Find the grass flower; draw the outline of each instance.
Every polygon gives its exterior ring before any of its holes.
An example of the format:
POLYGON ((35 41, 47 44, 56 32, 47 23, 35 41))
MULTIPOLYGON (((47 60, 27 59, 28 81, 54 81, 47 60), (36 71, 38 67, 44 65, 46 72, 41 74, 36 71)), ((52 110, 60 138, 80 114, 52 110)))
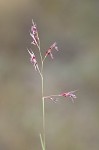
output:
POLYGON ((70 97, 73 103, 74 101, 74 99, 77 98, 75 94, 74 94, 77 90, 73 91, 67 92, 66 93, 62 93, 61 96, 68 97, 70 97))
POLYGON ((27 49, 30 56, 30 61, 33 65, 36 71, 38 71, 38 72, 40 75, 41 79, 41 83, 42 97, 41 96, 42 102, 42 130, 43 130, 41 135, 41 133, 39 134, 40 138, 40 139, 42 150, 46 150, 46 137, 45 122, 45 99, 49 99, 55 102, 57 102, 60 96, 61 97, 66 97, 64 98, 70 97, 73 102, 74 102, 74 99, 77 98, 75 94, 74 93, 78 90, 74 91, 66 92, 56 95, 44 96, 44 83, 43 68, 44 62, 47 56, 50 55, 51 59, 54 59, 53 54, 52 55, 53 50, 59 51, 58 50, 57 43, 55 42, 51 45, 49 49, 47 50, 45 55, 43 59, 42 54, 40 46, 40 42, 38 34, 37 26, 36 25, 33 21, 32 19, 32 23, 30 35, 32 38, 32 42, 30 43, 36 46, 37 46, 39 55, 40 55, 41 63, 41 67, 40 69, 36 59, 34 52, 33 53, 32 49, 28 50, 30 49, 27 49))
POLYGON ((49 99, 56 102, 57 100, 58 102, 58 97, 70 97, 73 103, 74 101, 74 99, 77 98, 75 94, 74 94, 77 90, 74 91, 66 92, 59 94, 55 95, 45 96, 44 99, 49 99))
POLYGON ((38 70, 38 64, 37 64, 37 61, 34 52, 31 49, 29 50, 29 49, 27 49, 28 50, 28 52, 30 54, 30 61, 34 66, 36 71, 38 70), (31 51, 30 50, 31 50, 31 51))
POLYGON ((32 19, 32 23, 30 35, 31 36, 33 41, 32 40, 31 44, 39 46, 39 39, 37 27, 35 23, 34 23, 32 19))
POLYGON ((56 49, 54 50, 58 51, 57 43, 55 42, 54 42, 47 51, 45 56, 46 58, 49 54, 52 59, 54 58, 52 52, 52 50, 56 49))

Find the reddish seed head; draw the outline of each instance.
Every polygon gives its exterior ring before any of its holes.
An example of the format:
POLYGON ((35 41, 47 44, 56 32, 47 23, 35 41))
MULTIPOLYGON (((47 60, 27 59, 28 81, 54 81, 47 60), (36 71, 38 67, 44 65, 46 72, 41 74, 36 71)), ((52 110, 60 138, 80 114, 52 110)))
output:
MULTIPOLYGON (((39 49, 40 51, 40 43, 38 33, 36 24, 32 21, 34 20, 32 20, 31 32, 30 33, 31 36, 33 41, 31 43, 37 46, 39 49)), ((44 97, 44 98, 52 100, 56 102, 57 101, 57 97, 62 97, 60 96, 66 97, 70 97, 73 102, 74 102, 74 99, 77 98, 75 94, 74 93, 78 90, 75 91, 65 92, 61 94, 57 95, 53 95, 44 97)), ((35 55, 31 49, 29 50, 27 49, 30 55, 30 60, 33 65, 34 65, 36 71, 37 70, 38 70, 41 76, 42 74, 40 72, 37 61, 35 55)), ((52 59, 54 58, 52 52, 52 50, 56 49, 54 50, 59 51, 57 45, 57 44, 55 41, 46 52, 45 56, 43 60, 43 63, 45 59, 49 54, 52 59)))
POLYGON ((62 93, 61 96, 68 97, 70 97, 73 102, 74 102, 74 99, 77 98, 75 94, 72 93, 75 93, 77 90, 73 91, 67 92, 66 93, 62 93))
POLYGON ((32 23, 33 25, 31 27, 31 31, 34 35, 35 34, 37 33, 37 29, 36 25, 33 21, 32 19, 32 23))
POLYGON ((34 66, 36 71, 38 68, 38 66, 37 61, 35 55, 31 49, 29 50, 27 49, 30 55, 30 61, 34 66))
POLYGON ((36 25, 33 21, 32 19, 31 33, 30 31, 30 35, 31 35, 33 42, 32 40, 31 44, 36 45, 40 46, 39 45, 39 40, 38 33, 36 25))
POLYGON ((54 48, 57 52, 58 50, 57 43, 55 43, 57 42, 53 43, 47 51, 45 56, 47 57, 49 54, 52 59, 53 59, 52 51, 54 48))

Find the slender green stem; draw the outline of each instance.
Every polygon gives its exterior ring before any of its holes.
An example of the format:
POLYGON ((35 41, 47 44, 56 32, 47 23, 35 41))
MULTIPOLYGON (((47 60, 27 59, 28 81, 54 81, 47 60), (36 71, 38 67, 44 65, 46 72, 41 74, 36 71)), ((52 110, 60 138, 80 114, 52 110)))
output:
POLYGON ((43 73, 43 61, 42 63, 42 70, 41 68, 42 76, 42 100, 43 114, 43 136, 44 150, 45 150, 45 108, 44 95, 44 86, 43 73))
POLYGON ((42 53, 41 54, 40 44, 40 40, 39 42, 39 46, 37 43, 37 46, 39 50, 41 60, 41 64, 43 62, 42 53))
POLYGON ((43 140, 44 146, 44 150, 46 149, 45 138, 45 107, 44 98, 43 100, 43 140))
POLYGON ((44 148, 44 145, 41 133, 40 134, 40 138, 42 149, 42 150, 46 150, 44 148))
POLYGON ((41 71, 39 70, 40 75, 41 77, 42 91, 42 104, 43 118, 43 140, 41 134, 40 135, 40 139, 42 147, 43 150, 46 150, 45 139, 45 108, 44 95, 44 85, 43 72, 43 60, 40 48, 40 43, 39 41, 39 46, 38 47, 40 55, 42 67, 41 65, 41 71))

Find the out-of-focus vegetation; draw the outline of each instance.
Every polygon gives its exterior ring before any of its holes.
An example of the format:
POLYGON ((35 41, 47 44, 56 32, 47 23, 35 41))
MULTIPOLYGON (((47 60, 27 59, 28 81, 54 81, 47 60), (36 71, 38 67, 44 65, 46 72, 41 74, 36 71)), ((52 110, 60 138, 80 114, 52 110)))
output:
POLYGON ((56 103, 50 101, 46 101, 46 134, 47 150, 99 150, 99 1, 95 0, 94 1, 86 0, 48 0, 44 1, 40 0, 7 0, 9 1, 0 0, 0 150, 39 150, 41 149, 39 137, 39 133, 42 129, 42 117, 41 90, 41 83, 39 75, 35 72, 33 67, 29 61, 29 55, 26 49, 32 47, 35 52, 39 62, 38 50, 30 44, 31 39, 29 35, 32 17, 37 24, 43 54, 54 41, 57 41, 60 51, 54 54, 54 62, 49 57, 46 61, 45 66, 45 91, 46 95, 59 93, 63 91, 68 91, 78 89, 77 96, 78 98, 73 105, 72 102, 65 98, 56 103))

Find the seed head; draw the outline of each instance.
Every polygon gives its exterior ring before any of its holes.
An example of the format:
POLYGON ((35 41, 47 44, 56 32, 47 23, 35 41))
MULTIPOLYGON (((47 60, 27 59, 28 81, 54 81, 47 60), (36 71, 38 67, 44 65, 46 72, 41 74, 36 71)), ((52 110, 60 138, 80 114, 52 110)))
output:
POLYGON ((31 32, 30 33, 31 36, 33 41, 32 40, 31 44, 39 46, 39 38, 36 24, 32 21, 34 20, 32 20, 31 32))
POLYGON ((36 58, 34 52, 30 49, 31 50, 27 49, 29 54, 30 54, 30 62, 34 65, 36 72, 38 70, 38 66, 36 58))
POLYGON ((54 58, 52 52, 52 51, 54 48, 57 52, 58 50, 57 44, 58 43, 54 42, 47 51, 45 56, 46 58, 49 54, 52 59, 54 58))
POLYGON ((61 96, 68 97, 70 97, 73 103, 74 101, 74 99, 77 98, 75 94, 74 94, 77 90, 73 91, 67 92, 66 93, 62 93, 61 96))

